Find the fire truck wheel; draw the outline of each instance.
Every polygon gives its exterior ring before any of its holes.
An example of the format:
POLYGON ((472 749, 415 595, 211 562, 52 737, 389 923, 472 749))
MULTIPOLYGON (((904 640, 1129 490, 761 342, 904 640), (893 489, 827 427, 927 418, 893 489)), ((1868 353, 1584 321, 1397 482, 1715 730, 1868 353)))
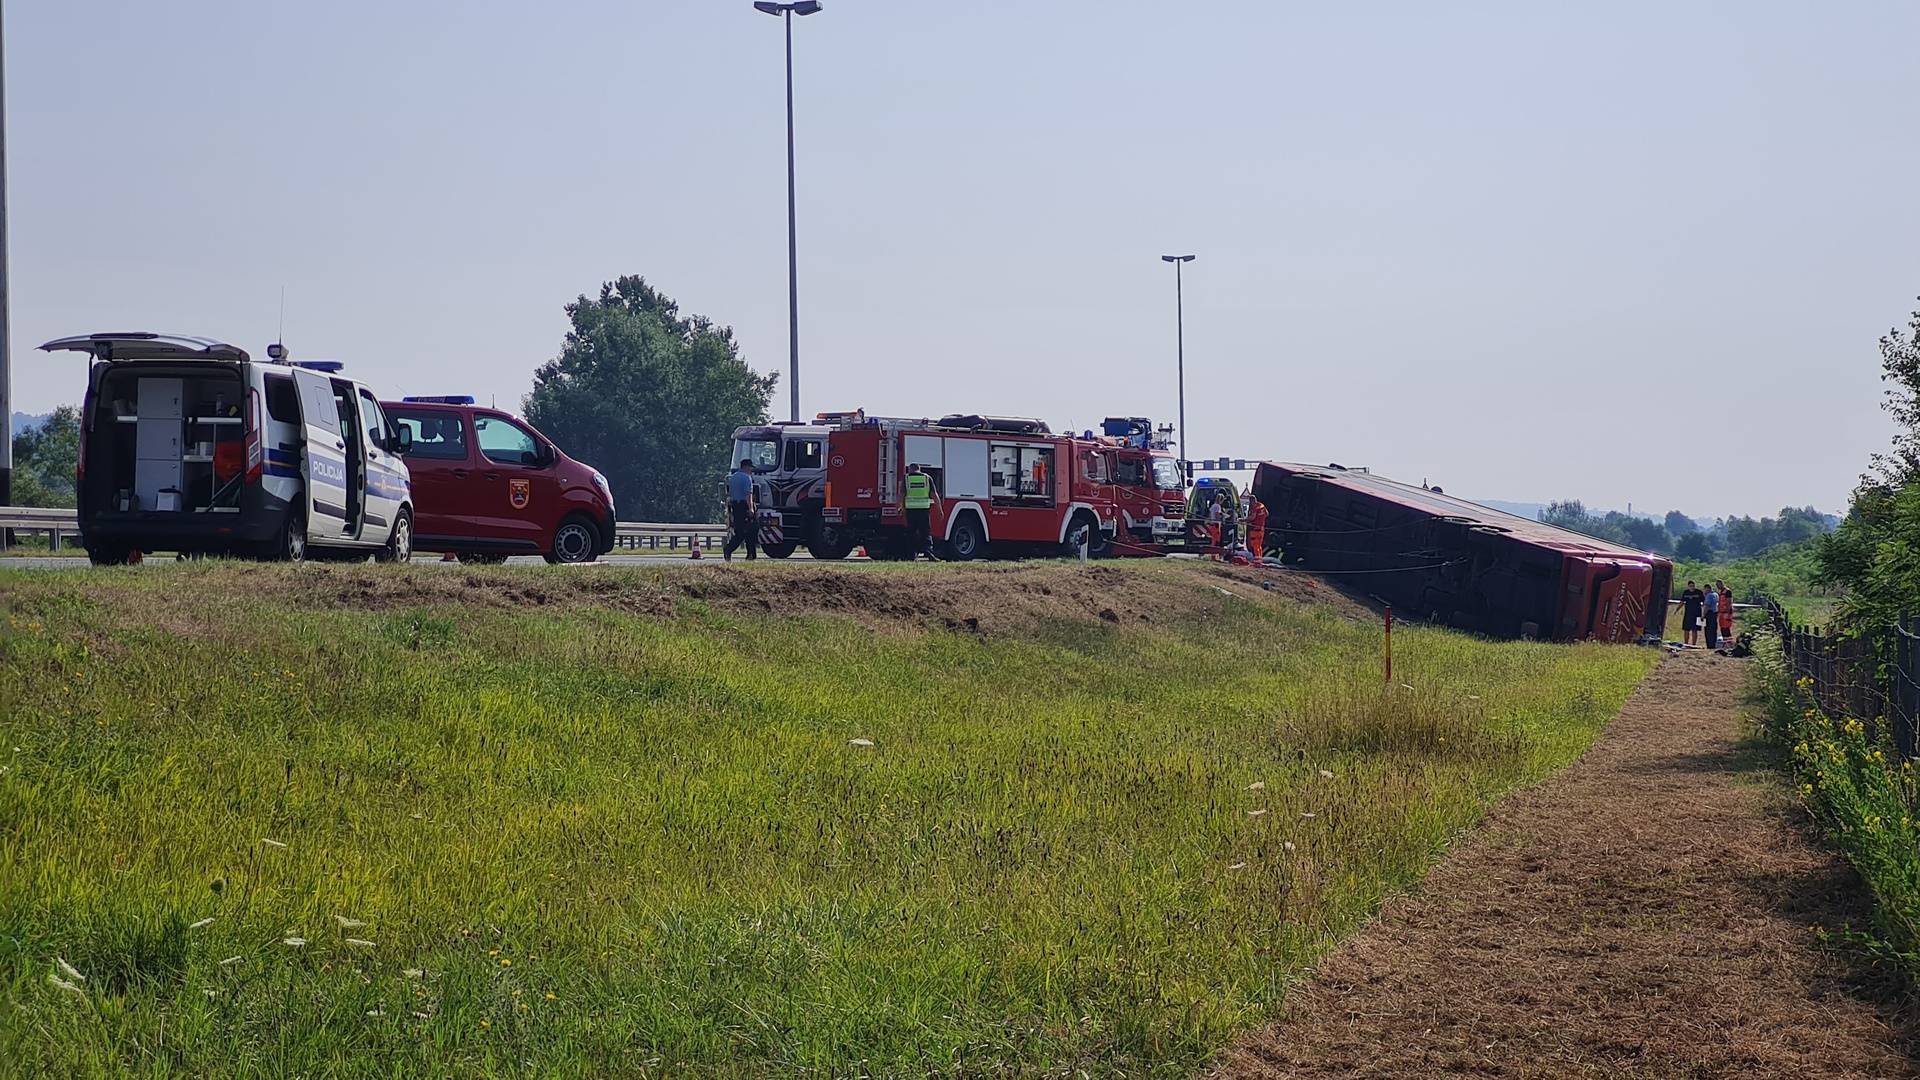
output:
POLYGON ((968 561, 983 556, 986 547, 977 515, 964 512, 955 521, 942 548, 942 557, 950 561, 968 561))
POLYGON ((835 560, 842 559, 849 555, 854 547, 853 543, 845 538, 840 527, 822 522, 816 522, 806 545, 810 555, 817 560, 835 560))
POLYGON ((1069 557, 1077 557, 1083 542, 1088 543, 1088 553, 1090 558, 1106 558, 1111 552, 1110 538, 1098 528, 1097 521, 1092 515, 1082 512, 1075 516, 1067 531, 1063 554, 1069 557))
POLYGON ((763 554, 775 559, 785 559, 791 556, 797 548, 797 544, 790 542, 783 542, 778 544, 764 545, 760 549, 763 554))

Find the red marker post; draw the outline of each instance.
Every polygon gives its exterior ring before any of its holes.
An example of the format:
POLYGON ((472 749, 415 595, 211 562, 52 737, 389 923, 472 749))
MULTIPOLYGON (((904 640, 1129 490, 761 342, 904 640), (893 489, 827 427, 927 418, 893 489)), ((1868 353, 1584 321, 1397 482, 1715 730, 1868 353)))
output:
POLYGON ((1393 625, 1392 609, 1390 605, 1385 608, 1384 623, 1384 683, 1390 689, 1392 685, 1392 654, 1391 637, 1393 625))

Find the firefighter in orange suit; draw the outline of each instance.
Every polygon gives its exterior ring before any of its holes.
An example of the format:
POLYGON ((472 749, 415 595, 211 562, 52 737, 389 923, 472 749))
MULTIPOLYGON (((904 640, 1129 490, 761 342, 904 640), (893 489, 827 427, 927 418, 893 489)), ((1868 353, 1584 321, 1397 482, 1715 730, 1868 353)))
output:
POLYGON ((1267 507, 1249 493, 1248 500, 1247 539, 1247 548, 1254 559, 1258 560, 1264 557, 1264 534, 1268 513, 1267 507))

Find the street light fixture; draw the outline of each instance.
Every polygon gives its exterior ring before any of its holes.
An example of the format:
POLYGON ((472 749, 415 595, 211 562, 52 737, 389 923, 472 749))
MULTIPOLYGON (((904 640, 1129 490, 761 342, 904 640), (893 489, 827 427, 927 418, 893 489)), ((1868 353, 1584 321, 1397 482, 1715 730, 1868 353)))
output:
POLYGON ((1184 453, 1184 441, 1187 431, 1184 416, 1184 345, 1183 302, 1181 272, 1182 264, 1193 261, 1196 256, 1191 254, 1161 256, 1163 262, 1174 264, 1176 271, 1176 306, 1177 328, 1178 386, 1179 401, 1178 410, 1179 440, 1177 446, 1183 472, 1188 468, 1184 453))
POLYGON ((777 3, 766 0, 755 0, 753 6, 757 11, 784 18, 786 38, 786 91, 789 236, 790 378, 790 419, 796 423, 801 419, 799 389, 797 301, 797 248, 795 218, 795 174, 792 65, 792 15, 806 16, 818 13, 823 5, 817 0, 801 0, 795 3, 777 3))

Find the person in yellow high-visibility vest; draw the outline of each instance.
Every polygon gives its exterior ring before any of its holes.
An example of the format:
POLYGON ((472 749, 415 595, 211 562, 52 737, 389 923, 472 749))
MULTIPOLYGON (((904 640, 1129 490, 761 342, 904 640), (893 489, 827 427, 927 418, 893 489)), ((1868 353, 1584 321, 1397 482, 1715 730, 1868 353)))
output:
POLYGON ((931 535, 930 512, 934 497, 932 478, 924 472, 922 466, 916 463, 910 466, 910 471, 905 483, 905 513, 911 537, 913 558, 917 559, 923 553, 931 557, 931 535))

